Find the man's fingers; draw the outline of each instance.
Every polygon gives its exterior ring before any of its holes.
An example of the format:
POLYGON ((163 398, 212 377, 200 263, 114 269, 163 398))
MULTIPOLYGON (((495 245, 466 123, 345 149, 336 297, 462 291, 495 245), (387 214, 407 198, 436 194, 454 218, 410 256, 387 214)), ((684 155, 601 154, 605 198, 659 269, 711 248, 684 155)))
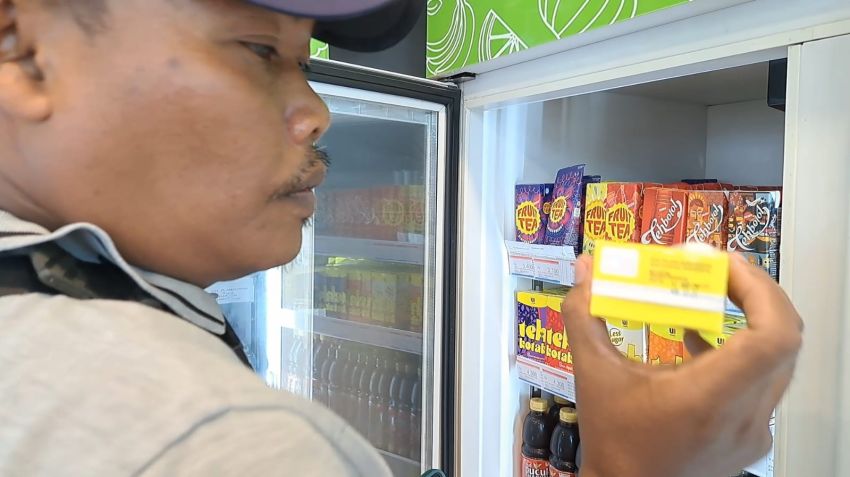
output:
POLYGON ((771 330, 778 328, 782 328, 799 333, 802 329, 802 322, 786 294, 764 270, 749 263, 739 254, 730 254, 729 287, 729 296, 735 304, 739 306, 747 317, 749 328, 757 330, 763 328, 771 330))

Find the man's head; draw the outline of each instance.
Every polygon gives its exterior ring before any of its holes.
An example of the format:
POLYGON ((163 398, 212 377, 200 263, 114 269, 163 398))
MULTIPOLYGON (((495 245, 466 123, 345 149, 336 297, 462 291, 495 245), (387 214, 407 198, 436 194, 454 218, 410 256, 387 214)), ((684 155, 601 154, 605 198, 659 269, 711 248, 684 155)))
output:
POLYGON ((328 110, 307 84, 302 69, 307 60, 315 21, 281 14, 238 0, 0 0, 0 191, 0 208, 52 228, 79 221, 95 223, 111 234, 129 263, 200 284, 242 275, 291 261, 300 249, 302 226, 315 210, 312 189, 322 181, 327 167, 312 146, 329 125, 328 110))

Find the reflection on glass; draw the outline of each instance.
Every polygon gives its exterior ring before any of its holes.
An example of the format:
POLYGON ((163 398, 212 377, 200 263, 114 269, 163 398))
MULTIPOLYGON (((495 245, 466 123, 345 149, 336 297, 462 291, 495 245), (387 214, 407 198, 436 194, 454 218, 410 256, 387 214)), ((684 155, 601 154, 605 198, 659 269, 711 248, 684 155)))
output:
POLYGON ((320 142, 334 161, 327 180, 317 191, 318 206, 313 226, 304 229, 303 250, 292 264, 218 286, 228 320, 242 339, 251 363, 270 386, 312 399, 332 409, 380 450, 397 477, 420 476, 422 465, 423 396, 434 391, 424 387, 423 356, 429 349, 422 339, 433 320, 426 284, 426 269, 433 279, 432 243, 429 211, 433 209, 433 187, 428 178, 434 176, 437 114, 429 111, 334 96, 323 96, 333 114, 332 126, 320 142))

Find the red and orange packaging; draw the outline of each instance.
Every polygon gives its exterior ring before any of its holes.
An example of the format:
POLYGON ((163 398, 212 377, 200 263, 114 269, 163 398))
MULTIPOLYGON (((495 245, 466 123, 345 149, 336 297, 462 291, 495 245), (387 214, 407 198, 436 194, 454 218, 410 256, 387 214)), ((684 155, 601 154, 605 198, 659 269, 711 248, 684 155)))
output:
POLYGON ((686 243, 704 243, 725 251, 727 244, 727 225, 726 221, 727 205, 727 197, 724 191, 691 191, 688 196, 687 217, 687 230, 686 243))
POLYGON ((593 254, 597 240, 606 240, 616 242, 640 242, 640 216, 644 183, 628 183, 604 182, 587 185, 586 196, 587 208, 585 212, 583 253, 593 254))
POLYGON ((684 330, 683 328, 660 325, 649 325, 648 350, 648 362, 654 365, 679 365, 691 358, 685 346, 684 339, 684 330))
POLYGON ((645 244, 668 245, 680 244, 685 242, 687 223, 687 207, 688 191, 668 188, 648 188, 644 193, 641 223, 641 243, 645 244))
POLYGON ((640 234, 640 212, 642 204, 643 184, 639 183, 607 183, 606 214, 605 240, 616 242, 639 242, 640 234))

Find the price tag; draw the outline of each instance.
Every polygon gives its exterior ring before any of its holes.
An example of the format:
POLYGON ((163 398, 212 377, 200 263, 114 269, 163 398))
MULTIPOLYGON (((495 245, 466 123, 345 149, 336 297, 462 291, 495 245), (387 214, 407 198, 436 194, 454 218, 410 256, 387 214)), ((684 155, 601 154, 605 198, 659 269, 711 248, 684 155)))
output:
POLYGON ((574 263, 576 259, 573 248, 568 246, 550 246, 507 241, 506 246, 508 253, 510 274, 566 285, 572 285, 574 278, 574 263))
POLYGON ((517 370, 519 378, 529 382, 535 384, 540 382, 540 371, 539 367, 529 365, 520 361, 517 361, 517 370))
POLYGON ((553 261, 555 260, 539 259, 534 260, 534 272, 535 276, 543 280, 550 281, 560 282, 564 274, 562 273, 563 267, 563 262, 553 261))
POLYGON ((574 377, 569 375, 560 375, 544 370, 541 373, 541 383, 543 388, 562 396, 574 402, 575 402, 575 388, 574 377))
POLYGON ((535 274, 535 263, 533 259, 529 257, 511 256, 509 261, 510 263, 510 273, 516 275, 520 275, 534 278, 535 274))

